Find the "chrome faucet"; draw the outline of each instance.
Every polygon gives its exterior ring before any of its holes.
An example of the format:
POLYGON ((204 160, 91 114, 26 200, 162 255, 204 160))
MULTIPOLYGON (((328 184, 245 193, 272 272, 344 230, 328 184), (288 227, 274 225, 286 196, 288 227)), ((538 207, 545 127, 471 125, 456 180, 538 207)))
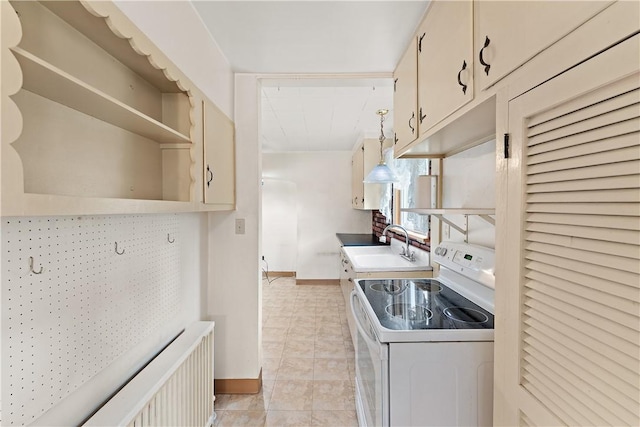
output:
POLYGON ((393 228, 401 230, 405 236, 405 246, 400 254, 400 256, 408 260, 408 261, 415 262, 415 252, 410 251, 409 236, 407 230, 403 227, 397 224, 391 224, 386 226, 382 233, 380 240, 384 242, 386 239, 386 234, 388 230, 393 228))

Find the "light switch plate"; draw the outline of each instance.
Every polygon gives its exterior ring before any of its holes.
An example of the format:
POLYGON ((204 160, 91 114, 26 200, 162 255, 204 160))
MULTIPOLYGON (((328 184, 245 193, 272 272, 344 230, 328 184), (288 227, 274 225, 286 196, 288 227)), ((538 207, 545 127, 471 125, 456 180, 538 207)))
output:
POLYGON ((245 219, 243 218, 239 218, 235 220, 235 234, 245 234, 245 219))

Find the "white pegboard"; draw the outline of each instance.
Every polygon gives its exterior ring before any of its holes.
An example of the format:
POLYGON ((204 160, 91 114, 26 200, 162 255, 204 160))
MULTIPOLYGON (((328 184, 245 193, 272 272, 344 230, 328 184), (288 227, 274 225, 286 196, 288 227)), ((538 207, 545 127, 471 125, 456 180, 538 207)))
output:
POLYGON ((162 215, 116 215, 106 216, 2 218, 2 419, 3 425, 23 425, 31 422, 98 373, 119 357, 155 332, 179 313, 181 304, 180 265, 180 228, 177 214, 162 215), (33 257, 34 271, 44 268, 42 274, 34 274, 29 267, 29 257, 33 257), (115 242, 124 254, 116 255, 115 242))

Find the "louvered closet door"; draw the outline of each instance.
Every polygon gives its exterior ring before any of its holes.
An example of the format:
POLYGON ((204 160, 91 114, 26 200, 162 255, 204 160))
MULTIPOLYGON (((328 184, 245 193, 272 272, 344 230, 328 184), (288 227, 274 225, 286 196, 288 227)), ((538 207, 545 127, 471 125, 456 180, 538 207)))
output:
POLYGON ((506 159, 508 194, 502 212, 505 226, 497 230, 498 264, 496 275, 496 352, 495 423, 505 425, 598 425, 640 425, 640 313, 640 51, 639 35, 628 40, 509 103, 509 131, 512 137, 512 158, 506 159))

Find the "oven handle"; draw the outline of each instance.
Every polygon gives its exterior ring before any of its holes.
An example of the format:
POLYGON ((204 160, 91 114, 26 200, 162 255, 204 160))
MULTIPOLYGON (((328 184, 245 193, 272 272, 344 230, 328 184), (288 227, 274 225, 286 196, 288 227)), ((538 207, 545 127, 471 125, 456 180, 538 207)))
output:
POLYGON ((358 297, 355 289, 351 294, 350 304, 352 312, 355 322, 357 328, 360 332, 368 341, 367 345, 370 347, 380 348, 380 344, 375 337, 375 335, 372 337, 370 333, 366 332, 364 326, 362 325, 360 317, 356 310, 354 302, 358 297))

